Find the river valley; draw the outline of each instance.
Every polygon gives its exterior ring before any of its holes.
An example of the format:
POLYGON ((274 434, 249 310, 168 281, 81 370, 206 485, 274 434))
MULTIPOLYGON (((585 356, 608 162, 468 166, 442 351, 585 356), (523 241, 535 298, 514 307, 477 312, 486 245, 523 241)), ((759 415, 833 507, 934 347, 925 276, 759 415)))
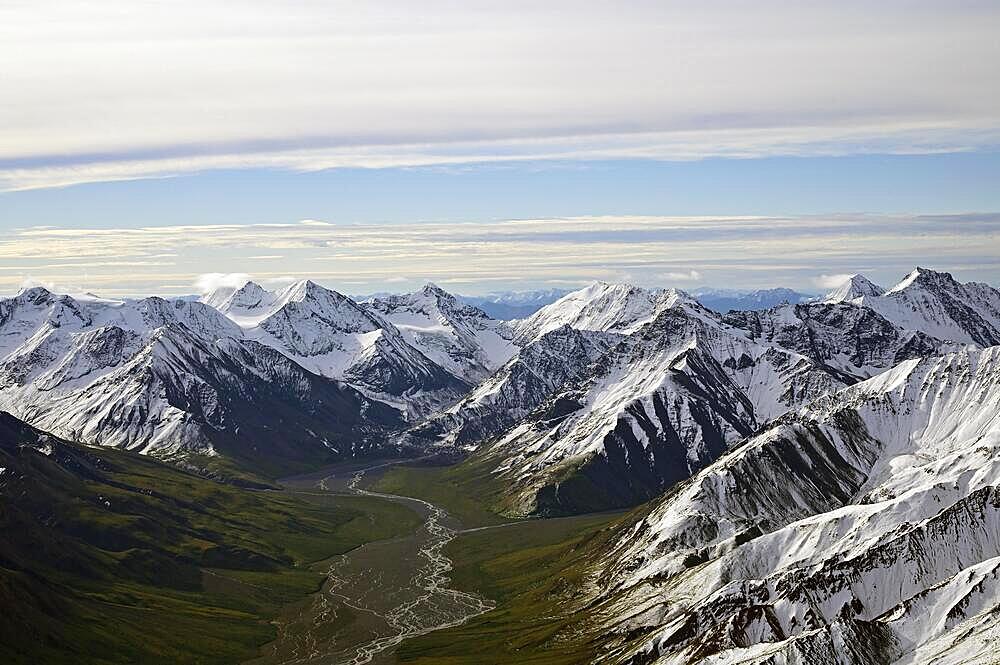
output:
POLYGON ((402 503, 420 515, 424 522, 415 532, 404 537, 369 543, 316 565, 327 577, 319 593, 287 609, 277 621, 278 639, 264 647, 263 656, 252 661, 255 665, 290 665, 306 663, 321 665, 358 665, 394 662, 394 649, 404 640, 464 622, 494 607, 492 601, 449 587, 447 575, 453 565, 443 551, 462 526, 442 508, 422 499, 365 490, 366 481, 392 466, 409 460, 389 460, 376 462, 343 464, 314 473, 281 481, 287 492, 303 493, 346 494, 402 503))

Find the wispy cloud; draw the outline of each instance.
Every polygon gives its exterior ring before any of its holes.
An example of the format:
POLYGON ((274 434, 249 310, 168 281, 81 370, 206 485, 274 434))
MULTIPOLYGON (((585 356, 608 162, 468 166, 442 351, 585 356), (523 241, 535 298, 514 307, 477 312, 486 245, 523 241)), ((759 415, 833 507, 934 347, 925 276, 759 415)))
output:
POLYGON ((249 274, 243 273, 205 273, 197 276, 192 284, 199 294, 208 294, 220 288, 239 288, 246 284, 251 278, 249 274))
POLYGON ((281 4, 252 0, 235 9, 223 0, 77 3, 37 0, 0 6, 0 58, 4 63, 4 103, 0 108, 0 189, 26 189, 105 180, 158 177, 209 169, 270 168, 309 170, 339 167, 451 165, 518 160, 619 158, 690 159, 771 155, 934 152, 977 149, 998 144, 1000 7, 993 3, 943 3, 897 0, 800 3, 792 0, 629 3, 628 11, 598 0, 499 3, 492 0, 358 3, 343 1, 295 3, 294 12, 281 4))
POLYGON ((389 168, 524 162, 554 162, 632 159, 668 161, 690 161, 717 157, 744 159, 783 156, 842 156, 854 154, 925 154, 968 151, 1000 146, 1000 131, 991 119, 958 125, 944 120, 903 124, 892 122, 867 126, 823 126, 688 130, 610 134, 598 133, 573 136, 449 143, 401 144, 237 152, 238 146, 220 146, 220 153, 132 158, 126 154, 108 154, 95 159, 87 155, 51 163, 41 158, 36 165, 19 166, 17 161, 0 160, 0 191, 18 191, 99 182, 167 177, 216 169, 283 169, 302 172, 339 168, 389 168))
POLYGON ((685 272, 672 271, 661 274, 662 278, 668 282, 691 282, 700 281, 702 278, 702 274, 698 271, 693 269, 685 272))
POLYGON ((813 279, 813 283, 817 286, 829 290, 834 289, 844 284, 847 280, 851 278, 852 274, 841 273, 843 274, 821 275, 813 279))

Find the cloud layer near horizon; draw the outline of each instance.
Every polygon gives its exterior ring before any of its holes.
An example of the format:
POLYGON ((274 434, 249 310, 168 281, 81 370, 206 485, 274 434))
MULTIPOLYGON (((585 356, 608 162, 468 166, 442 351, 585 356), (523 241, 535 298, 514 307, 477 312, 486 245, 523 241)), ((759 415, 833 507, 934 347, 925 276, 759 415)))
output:
POLYGON ((755 288, 785 286, 808 292, 829 285, 832 276, 860 272, 888 286, 917 265, 956 272, 956 277, 1000 284, 1000 214, 987 215, 758 217, 606 217, 495 221, 477 223, 335 224, 310 219, 292 224, 180 226, 117 229, 17 228, 0 240, 0 292, 13 293, 23 284, 42 283, 64 292, 93 292, 103 295, 188 294, 253 278, 270 285, 308 277, 347 293, 410 290, 430 280, 459 293, 578 286, 594 280, 627 281, 648 286, 755 288))
POLYGON ((533 159, 748 157, 781 154, 903 153, 969 150, 1000 146, 1000 40, 1000 7, 996 3, 887 0, 883 2, 658 2, 643 0, 624 4, 582 0, 545 3, 431 0, 420 4, 392 0, 370 3, 306 0, 279 3, 252 0, 238 7, 216 0, 66 2, 37 0, 0 6, 0 58, 4 63, 4 103, 0 109, 0 189, 36 188, 94 181, 161 176, 217 168, 281 168, 306 170, 345 166, 380 167, 533 159))

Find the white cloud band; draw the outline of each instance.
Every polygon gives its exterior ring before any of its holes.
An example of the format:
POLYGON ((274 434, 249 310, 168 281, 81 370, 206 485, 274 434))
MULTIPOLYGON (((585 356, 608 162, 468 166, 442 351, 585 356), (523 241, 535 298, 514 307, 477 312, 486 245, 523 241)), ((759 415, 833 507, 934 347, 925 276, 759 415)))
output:
POLYGON ((883 2, 698 1, 610 3, 585 0, 534 3, 491 0, 359 3, 343 1, 246 2, 237 10, 222 0, 78 3, 38 0, 0 6, 0 59, 4 64, 4 104, 0 106, 0 189, 18 189, 186 173, 205 169, 262 167, 304 169, 470 163, 496 160, 621 158, 686 159, 772 155, 967 150, 998 145, 1000 97, 1000 7, 996 3, 887 0, 883 2))
POLYGON ((63 288, 109 295, 190 293, 196 280, 201 291, 220 285, 239 286, 249 276, 274 283, 307 276, 349 293, 410 289, 427 280, 466 292, 551 285, 577 285, 593 280, 631 280, 645 285, 788 286, 808 290, 816 277, 861 272, 878 282, 891 283, 917 264, 958 272, 963 278, 1000 282, 1000 214, 935 216, 697 217, 598 217, 495 221, 478 223, 338 224, 318 221, 290 224, 180 226, 114 229, 32 228, 11 231, 0 240, 0 291, 12 292, 28 277, 63 288), (203 276, 208 266, 218 274, 203 276))

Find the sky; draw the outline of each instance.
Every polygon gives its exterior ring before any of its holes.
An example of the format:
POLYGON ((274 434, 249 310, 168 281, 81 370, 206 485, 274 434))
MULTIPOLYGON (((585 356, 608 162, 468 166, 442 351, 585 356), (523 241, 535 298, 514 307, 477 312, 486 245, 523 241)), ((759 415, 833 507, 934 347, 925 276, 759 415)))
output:
POLYGON ((828 276, 864 269, 889 282, 916 264, 954 271, 958 277, 999 282, 1000 142, 1000 4, 975 1, 596 1, 451 0, 349 2, 301 0, 282 2, 9 0, 0 11, 0 294, 34 282, 117 295, 190 293, 217 275, 277 280, 306 276, 349 292, 407 289, 429 279, 468 293, 580 284, 598 278, 687 286, 815 286, 828 276))

